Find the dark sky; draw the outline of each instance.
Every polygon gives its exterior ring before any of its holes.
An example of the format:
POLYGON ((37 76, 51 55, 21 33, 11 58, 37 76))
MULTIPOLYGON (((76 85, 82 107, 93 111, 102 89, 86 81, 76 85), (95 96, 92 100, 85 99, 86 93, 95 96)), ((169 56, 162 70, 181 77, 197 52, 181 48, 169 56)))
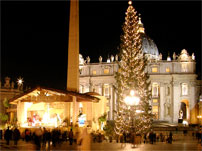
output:
MULTIPOLYGON (((9 76, 15 82, 19 76, 24 78, 24 85, 33 87, 37 85, 62 89, 66 89, 67 64, 68 42, 68 35, 69 1, 46 1, 42 2, 38 1, 32 2, 28 1, 14 2, 4 0, 1 4, 1 80, 3 81, 5 76, 9 76)), ((154 40, 159 50, 165 59, 169 51, 171 55, 174 51, 178 53, 184 48, 188 50, 189 54, 195 53, 197 62, 197 73, 201 73, 201 2, 183 1, 176 2, 172 1, 165 2, 161 1, 136 1, 132 3, 138 13, 141 13, 142 21, 145 28, 146 34, 154 40)), ((121 27, 124 21, 125 13, 128 6, 128 1, 80 1, 80 52, 85 58, 89 55, 92 62, 98 62, 98 58, 101 54, 105 62, 108 55, 119 53, 117 49, 120 42, 120 36, 122 31, 121 27)))

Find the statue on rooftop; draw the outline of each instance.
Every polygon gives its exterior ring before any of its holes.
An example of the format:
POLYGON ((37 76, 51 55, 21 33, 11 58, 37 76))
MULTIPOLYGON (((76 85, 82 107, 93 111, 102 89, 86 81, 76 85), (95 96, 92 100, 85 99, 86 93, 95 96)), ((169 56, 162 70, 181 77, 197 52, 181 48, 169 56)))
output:
POLYGON ((176 53, 174 51, 173 56, 173 60, 176 60, 176 53))
POLYGON ((195 56, 193 52, 192 55, 192 60, 195 60, 195 56))
POLYGON ((100 56, 99 59, 99 63, 102 63, 102 56, 100 56))
POLYGON ((162 54, 160 52, 159 56, 159 60, 162 60, 162 54))
POLYGON ((115 60, 116 61, 118 61, 118 55, 116 53, 115 60))
POLYGON ((111 56, 111 62, 115 61, 114 60, 114 56, 112 54, 111 56))
POLYGON ((88 64, 90 63, 90 58, 89 55, 86 59, 88 64))

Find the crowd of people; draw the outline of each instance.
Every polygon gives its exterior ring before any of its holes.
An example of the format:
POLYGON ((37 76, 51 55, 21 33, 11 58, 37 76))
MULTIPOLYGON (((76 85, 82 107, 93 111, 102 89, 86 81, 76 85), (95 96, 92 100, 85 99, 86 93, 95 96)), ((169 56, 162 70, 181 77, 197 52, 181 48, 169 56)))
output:
MULTIPOLYGON (((0 139, 4 138, 6 140, 6 144, 8 145, 10 144, 10 140, 13 140, 14 144, 14 145, 18 145, 19 138, 20 139, 24 140, 22 141, 30 142, 30 141, 34 143, 35 145, 37 150, 39 150, 44 147, 50 147, 51 143, 55 148, 57 145, 61 145, 64 141, 65 142, 69 141, 69 145, 71 145, 76 144, 80 151, 81 150, 89 150, 90 148, 91 142, 98 143, 96 142, 101 143, 102 141, 106 139, 106 137, 98 131, 99 132, 93 132, 89 133, 86 126, 84 129, 83 127, 82 131, 80 131, 74 127, 74 132, 71 126, 69 130, 62 130, 58 128, 50 129, 46 129, 45 127, 41 128, 29 129, 24 129, 26 130, 20 132, 20 130, 16 127, 12 129, 8 127, 4 132, 0 131, 0 139)), ((123 143, 142 144, 140 143, 148 144, 146 143, 154 144, 157 142, 164 142, 172 144, 173 140, 173 136, 172 132, 166 133, 167 134, 159 133, 152 132, 146 133, 142 135, 138 134, 135 135, 131 133, 125 133, 124 131, 124 133, 120 135, 116 135, 116 142, 119 143, 123 143)), ((192 135, 194 138, 198 139, 198 142, 202 144, 202 133, 198 131, 199 132, 193 132, 192 135)))
POLYGON ((67 130, 62 130, 58 128, 50 129, 46 129, 45 127, 41 128, 42 127, 33 129, 35 130, 27 129, 23 130, 25 131, 20 132, 20 130, 16 127, 12 129, 11 130, 9 126, 5 131, 1 131, 1 135, 0 139, 4 139, 6 141, 6 145, 11 145, 11 142, 9 141, 13 140, 15 145, 17 146, 19 140, 21 139, 26 142, 33 142, 35 145, 37 150, 39 150, 42 148, 46 147, 50 147, 50 145, 51 143, 53 147, 57 147, 55 146, 60 145, 64 142, 65 142, 69 141, 69 145, 73 145, 74 142, 80 149, 80 150, 87 149, 90 147, 91 138, 92 138, 90 134, 87 132, 87 128, 83 128, 83 129, 80 133, 78 130, 74 132, 73 133, 72 127, 69 131, 67 130))
POLYGON ((117 135, 116 141, 121 143, 128 143, 141 144, 143 142, 145 145, 146 143, 155 144, 157 142, 166 142, 172 144, 173 139, 173 135, 171 131, 168 135, 164 135, 163 133, 157 134, 153 132, 142 134, 144 135, 137 134, 135 135, 131 133, 125 133, 124 131, 124 133, 118 136, 117 135))

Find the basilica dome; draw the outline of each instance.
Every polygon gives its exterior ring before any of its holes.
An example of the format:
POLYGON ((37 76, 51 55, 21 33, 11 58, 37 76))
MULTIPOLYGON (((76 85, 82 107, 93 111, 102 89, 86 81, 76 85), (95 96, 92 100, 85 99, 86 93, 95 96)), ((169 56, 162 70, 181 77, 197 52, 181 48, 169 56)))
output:
POLYGON ((149 37, 144 34, 142 36, 142 49, 143 53, 153 56, 159 56, 158 48, 157 47, 153 40, 149 37))
POLYGON ((153 40, 148 36, 145 33, 144 27, 141 21, 141 19, 139 16, 139 23, 138 21, 139 27, 139 31, 141 35, 142 41, 142 49, 143 53, 145 53, 148 58, 151 59, 157 59, 159 55, 159 52, 157 47, 153 40))

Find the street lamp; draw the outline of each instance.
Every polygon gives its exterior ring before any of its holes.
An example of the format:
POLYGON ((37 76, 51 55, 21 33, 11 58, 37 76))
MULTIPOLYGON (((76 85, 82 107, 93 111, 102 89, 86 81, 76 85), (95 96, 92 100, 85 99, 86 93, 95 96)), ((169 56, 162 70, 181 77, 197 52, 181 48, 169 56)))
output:
POLYGON ((21 86, 22 85, 24 81, 23 82, 23 78, 19 77, 17 80, 18 85, 21 86))
MULTIPOLYGON (((133 120, 135 120, 136 117, 136 115, 134 114, 142 112, 140 110, 136 110, 136 106, 138 106, 140 101, 140 99, 136 94, 134 90, 130 90, 130 95, 125 97, 124 100, 127 106, 129 106, 128 108, 130 111, 129 110, 130 114, 130 118, 128 119, 132 119, 132 126, 132 132, 134 136, 134 137, 135 138, 136 134, 136 129, 135 131, 134 123, 135 121, 134 122, 133 120), (133 112, 134 111, 136 112, 133 112)), ((132 142, 134 141, 134 139, 133 140, 130 141, 132 142)))
POLYGON ((23 88, 23 81, 24 83, 23 78, 19 77, 17 80, 18 88, 20 90, 24 89, 23 88))

